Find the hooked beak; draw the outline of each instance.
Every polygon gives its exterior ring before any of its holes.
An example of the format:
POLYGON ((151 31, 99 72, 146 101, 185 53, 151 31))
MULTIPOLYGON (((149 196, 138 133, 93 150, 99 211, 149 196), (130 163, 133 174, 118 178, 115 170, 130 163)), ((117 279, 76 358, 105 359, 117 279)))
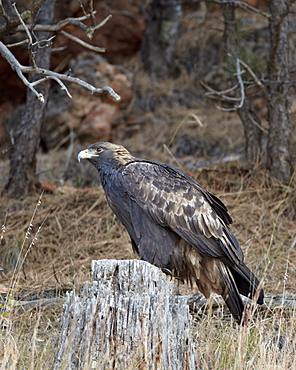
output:
POLYGON ((78 155, 78 160, 80 163, 81 159, 88 159, 93 157, 94 156, 90 153, 89 153, 88 149, 86 149, 81 151, 80 151, 78 155))

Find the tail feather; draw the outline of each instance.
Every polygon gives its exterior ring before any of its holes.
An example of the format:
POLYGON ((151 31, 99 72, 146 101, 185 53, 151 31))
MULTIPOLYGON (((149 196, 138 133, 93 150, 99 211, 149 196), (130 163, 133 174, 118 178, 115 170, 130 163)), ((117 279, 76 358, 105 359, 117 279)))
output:
POLYGON ((240 323, 242 322, 244 307, 244 305, 240 296, 236 283, 228 266, 219 263, 219 268, 221 276, 221 285, 223 290, 222 292, 222 296, 225 302, 231 313, 237 322, 240 323))
POLYGON ((264 293, 262 289, 257 293, 257 290, 259 285, 259 281, 253 273, 243 264, 235 267, 228 267, 222 263, 219 264, 219 268, 221 276, 222 296, 231 313, 238 323, 243 323, 243 319, 244 305, 242 300, 240 294, 247 296, 251 299, 258 293, 257 304, 263 304, 264 297, 264 293))
POLYGON ((262 288, 259 292, 257 292, 259 284, 259 281, 254 274, 250 271, 246 265, 242 264, 243 265, 239 265, 234 268, 230 267, 231 273, 235 281, 239 293, 251 299, 257 294, 258 294, 257 301, 258 304, 263 304, 264 297, 264 293, 262 288))

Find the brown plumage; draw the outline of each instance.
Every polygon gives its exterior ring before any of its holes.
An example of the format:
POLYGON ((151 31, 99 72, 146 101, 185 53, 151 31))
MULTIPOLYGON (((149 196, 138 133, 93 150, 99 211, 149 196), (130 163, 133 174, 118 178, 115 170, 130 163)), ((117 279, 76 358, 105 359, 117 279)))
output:
MULTIPOLYGON (((166 164, 150 161, 133 157, 124 147, 108 143, 101 142, 92 145, 79 153, 78 160, 87 158, 97 169, 110 207, 126 228, 131 238, 133 248, 140 258, 162 268, 167 268, 179 277, 197 285, 200 291, 208 298, 212 292, 222 295, 233 316, 238 322, 242 322, 244 306, 240 294, 253 298, 259 285, 259 281, 243 262, 243 254, 238 242, 228 226, 233 222, 224 204, 215 196, 201 187, 197 182, 177 168, 166 164)), ((262 304, 264 296, 261 289, 257 294, 257 303, 262 304)))

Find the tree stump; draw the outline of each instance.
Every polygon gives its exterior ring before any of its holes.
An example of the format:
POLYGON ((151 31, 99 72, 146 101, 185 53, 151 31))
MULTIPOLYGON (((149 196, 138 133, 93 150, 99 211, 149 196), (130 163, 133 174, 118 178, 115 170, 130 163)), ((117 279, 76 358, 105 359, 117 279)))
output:
POLYGON ((92 262, 92 284, 86 283, 79 295, 74 291, 68 294, 65 304, 64 312, 61 319, 61 332, 54 359, 54 369, 191 369, 197 369, 197 359, 191 334, 191 318, 186 300, 173 295, 174 282, 169 279, 157 268, 146 262, 137 260, 101 260, 92 262))

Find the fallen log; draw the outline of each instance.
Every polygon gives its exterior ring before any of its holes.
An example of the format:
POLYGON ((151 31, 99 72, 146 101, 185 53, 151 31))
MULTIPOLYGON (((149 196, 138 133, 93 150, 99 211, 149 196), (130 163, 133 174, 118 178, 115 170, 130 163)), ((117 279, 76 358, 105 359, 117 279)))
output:
POLYGON ((192 322, 187 302, 179 296, 174 295, 174 282, 169 279, 157 268, 146 262, 137 260, 101 260, 92 262, 92 280, 91 285, 86 283, 80 293, 73 291, 67 295, 64 312, 61 319, 61 334, 57 344, 53 367, 55 370, 64 369, 129 369, 133 368, 142 369, 197 369, 197 359, 191 334, 192 322))

